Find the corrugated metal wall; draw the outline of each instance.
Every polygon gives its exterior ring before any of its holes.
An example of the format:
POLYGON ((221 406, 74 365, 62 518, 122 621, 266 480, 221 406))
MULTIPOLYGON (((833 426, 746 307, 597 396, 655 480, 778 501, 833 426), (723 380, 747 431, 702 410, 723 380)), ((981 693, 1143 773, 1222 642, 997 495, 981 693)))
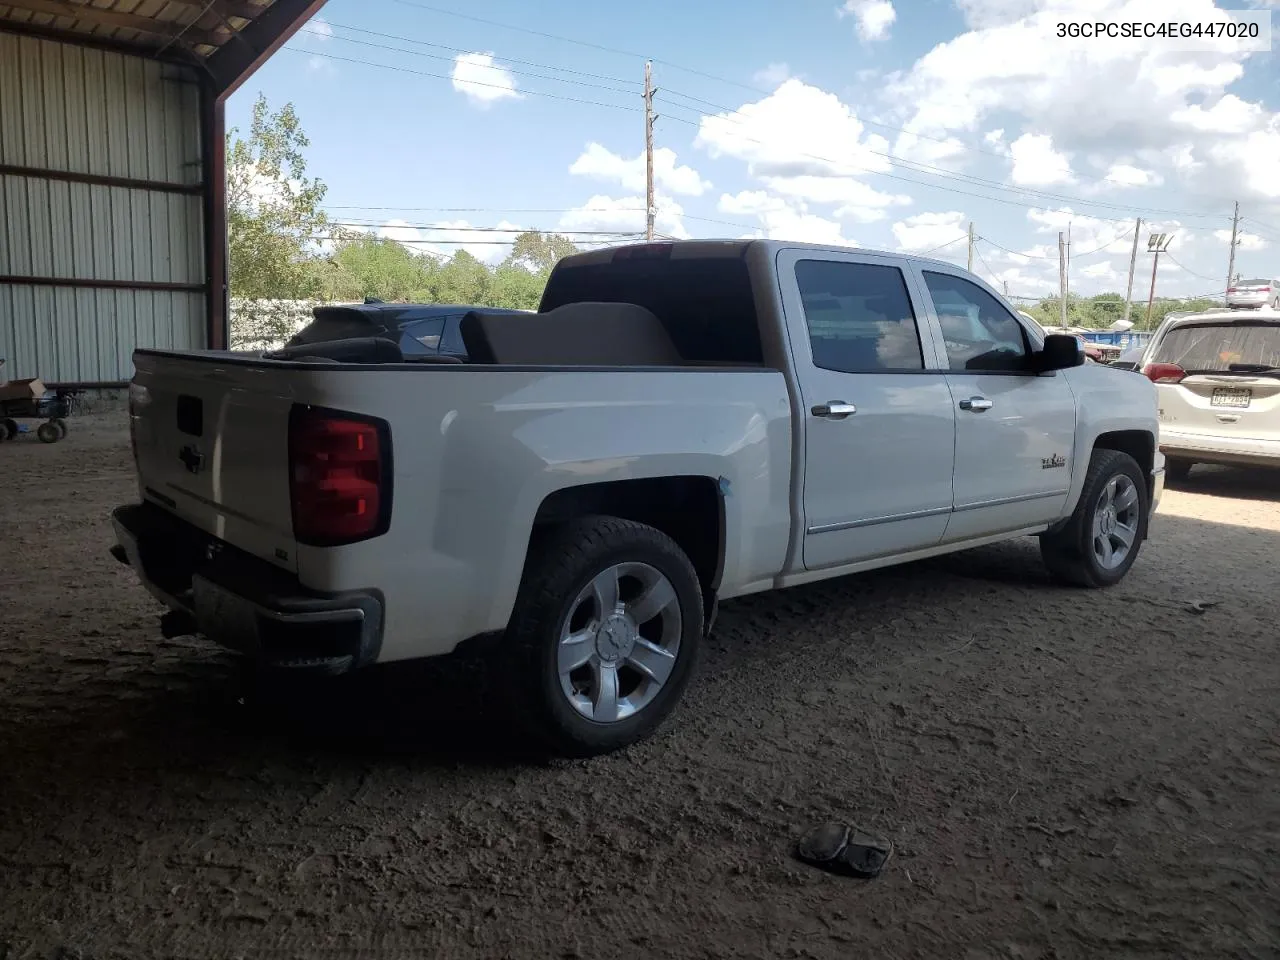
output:
POLYGON ((3 373, 10 378, 38 376, 49 382, 108 382, 131 378, 134 346, 205 347, 205 293, 199 93, 195 78, 173 64, 0 32, 0 166, 29 168, 28 175, 0 174, 0 278, 0 340, 0 356, 8 359, 3 373), (78 181, 75 177, 147 181, 124 186, 78 181), (49 278, 77 280, 76 285, 50 285, 49 278), (41 283, 22 283, 22 278, 41 278, 41 283))

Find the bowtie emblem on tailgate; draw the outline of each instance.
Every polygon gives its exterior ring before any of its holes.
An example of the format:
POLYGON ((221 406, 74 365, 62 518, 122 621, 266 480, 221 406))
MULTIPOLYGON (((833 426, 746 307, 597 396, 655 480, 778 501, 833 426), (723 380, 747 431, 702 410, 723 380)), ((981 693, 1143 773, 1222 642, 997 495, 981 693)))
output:
POLYGON ((204 456, 195 445, 183 446, 177 457, 191 474, 197 474, 201 471, 204 461, 204 456))

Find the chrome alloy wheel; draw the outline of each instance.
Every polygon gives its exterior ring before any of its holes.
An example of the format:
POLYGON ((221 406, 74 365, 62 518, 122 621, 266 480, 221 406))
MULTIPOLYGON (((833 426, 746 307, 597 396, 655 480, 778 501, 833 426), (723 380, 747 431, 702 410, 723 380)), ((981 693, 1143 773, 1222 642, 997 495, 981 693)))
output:
POLYGON ((1113 477, 1104 488, 1095 508, 1091 529, 1092 535, 1091 542, 1096 561, 1103 570, 1114 570, 1122 565, 1134 546, 1140 525, 1141 498, 1133 481, 1128 475, 1120 474, 1113 477))
POLYGON ((642 562, 625 562, 608 567, 594 577, 578 594, 560 627, 557 665, 562 692, 579 714, 597 723, 614 723, 635 715, 651 703, 669 679, 679 654, 683 624, 678 597, 673 584, 657 568, 642 562))

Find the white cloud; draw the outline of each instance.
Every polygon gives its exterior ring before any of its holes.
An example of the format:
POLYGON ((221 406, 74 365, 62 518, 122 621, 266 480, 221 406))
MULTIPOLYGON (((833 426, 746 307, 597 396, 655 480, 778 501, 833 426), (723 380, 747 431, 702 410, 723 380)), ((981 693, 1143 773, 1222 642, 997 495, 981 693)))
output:
MULTIPOLYGON (((597 143, 591 142, 569 168, 569 173, 615 182, 630 191, 644 190, 646 185, 645 156, 643 152, 628 160, 597 143)), ((661 147, 654 150, 654 180, 657 187, 677 195, 700 196, 713 185, 706 181, 690 166, 677 164, 677 154, 669 148, 661 147)))
POLYGON ((958 137, 950 136, 945 138, 919 135, 912 131, 904 130, 896 140, 892 152, 896 157, 944 169, 955 169, 966 157, 967 147, 958 137))
POLYGON ((519 99, 524 96, 517 89, 515 79, 510 70, 494 63, 492 52, 471 52, 457 55, 452 73, 452 85, 455 91, 462 93, 475 105, 483 108, 503 99, 519 99))
POLYGON ((754 74, 753 79, 755 84, 763 87, 776 88, 792 76, 788 64, 779 62, 769 64, 764 68, 754 74))
MULTIPOLYGON (((559 219, 558 230, 580 230, 643 234, 646 226, 644 196, 629 196, 616 198, 605 195, 594 195, 581 206, 566 212, 559 219)), ((683 239, 691 237, 682 220, 684 209, 674 200, 659 193, 655 198, 655 232, 667 236, 683 239)))
MULTIPOLYGON (((1243 231, 1237 233, 1238 249, 1245 252, 1254 252, 1268 248, 1268 242, 1260 236, 1243 231)), ((1230 229, 1222 229, 1214 232, 1214 238, 1229 247, 1232 233, 1230 229)))
POLYGON ((963 213, 954 211, 942 212, 924 212, 906 218, 893 224, 891 229, 899 250, 914 252, 923 252, 955 241, 967 234, 968 225, 963 213))
POLYGON ((414 253, 446 258, 463 249, 482 262, 491 265, 501 262, 512 248, 496 241, 513 241, 525 228, 505 220, 499 222, 493 230, 476 231, 467 220, 439 221, 421 229, 401 219, 390 219, 375 231, 376 236, 397 241, 414 253))
POLYGON ((1280 159, 1280 112, 1272 118, 1268 129, 1255 131, 1242 138, 1227 141, 1215 139, 1209 146, 1206 152, 1218 172, 1226 177, 1226 182, 1240 184, 1247 187, 1253 196, 1270 201, 1280 200, 1280 159))
POLYGON ((883 193, 856 179, 804 175, 792 177, 765 177, 759 178, 770 191, 793 201, 840 206, 837 216, 847 216, 866 222, 883 219, 886 206, 910 204, 911 200, 908 196, 883 193))
POLYGON ((332 38, 334 33, 332 25, 326 19, 321 16, 314 16, 308 23, 308 32, 317 37, 319 40, 324 41, 332 38))
POLYGON ((990 146, 994 147, 1003 148, 1005 145, 1003 128, 997 128, 986 133, 983 138, 984 142, 990 146))
POLYGON ((777 208, 760 213, 761 227, 755 235, 771 239, 847 247, 856 247, 858 243, 844 234, 843 229, 838 222, 812 214, 785 204, 777 208))
POLYGON ((784 200, 765 191, 757 190, 753 191, 743 191, 735 195, 723 194, 718 203, 718 210, 731 215, 758 215, 785 208, 787 204, 784 200))
POLYGON ((714 158, 729 157, 746 162, 751 176, 849 176, 890 170, 890 163, 876 153, 888 152, 888 141, 875 134, 864 136, 865 128, 852 109, 832 94, 793 78, 783 83, 774 93, 755 102, 745 104, 731 113, 702 117, 694 145, 706 150, 714 158))
POLYGON ((1153 171, 1143 169, 1126 163, 1118 163, 1111 166, 1104 177, 1108 183, 1120 186, 1157 186, 1163 182, 1163 178, 1153 171))
MULTIPOLYGON (((887 94, 910 130, 940 136, 977 131, 985 118, 998 117, 1008 129, 1016 118, 1035 126, 1035 134, 1049 137, 1057 154, 1101 154, 1103 170, 1132 156, 1157 155, 1156 170, 1183 173, 1184 188, 1219 195, 1227 176, 1237 176, 1244 195, 1263 198, 1278 196, 1280 178, 1243 158, 1251 139, 1280 133, 1278 114, 1226 91, 1243 76, 1246 61, 1263 57, 1230 40, 1215 41, 1202 51, 1178 50, 1176 44, 1101 40, 1066 43, 1055 36, 1058 22, 1101 19, 1145 22, 1222 20, 1221 10, 1212 0, 956 0, 970 30, 935 47, 890 82, 887 94), (1203 167, 1188 166, 1183 148, 1190 147, 1203 167)), ((1274 150, 1267 161, 1274 171, 1274 150)))
POLYGON ((741 191, 735 195, 723 194, 718 203, 718 211, 735 216, 755 216, 760 227, 745 236, 842 246, 856 246, 855 241, 846 236, 839 221, 809 213, 802 202, 762 190, 741 191))
MULTIPOLYGON (((1098 249, 1104 254, 1129 256, 1132 243, 1132 222, 1119 222, 1076 213, 1069 207, 1064 206, 1054 209, 1030 209, 1026 216, 1036 233, 1052 235, 1051 243, 1025 251, 1057 259, 1057 246, 1056 233, 1069 232, 1073 258, 1098 249)), ((1146 232, 1162 232, 1175 233, 1183 226, 1175 220, 1161 222, 1145 221, 1139 249, 1144 249, 1146 232)))
POLYGON ((1108 261, 1102 261, 1082 268, 1080 272, 1083 276, 1099 282, 1103 285, 1117 282, 1125 277, 1108 261))
POLYGON ((1219 98, 1207 109, 1201 104, 1193 104, 1173 113, 1170 119, 1174 122, 1196 132, 1235 135, 1245 134, 1266 123, 1267 111, 1259 104, 1246 102, 1233 94, 1228 94, 1219 98))
POLYGON ((1073 178, 1068 157, 1055 150, 1051 136, 1025 133, 1009 146, 1013 161, 1011 176, 1014 183, 1026 186, 1040 186, 1071 182, 1073 178))
POLYGON ((851 16, 855 18, 858 36, 863 40, 869 42, 888 38, 890 28, 896 19, 896 12, 891 0, 845 0, 844 5, 836 11, 841 18, 851 16))

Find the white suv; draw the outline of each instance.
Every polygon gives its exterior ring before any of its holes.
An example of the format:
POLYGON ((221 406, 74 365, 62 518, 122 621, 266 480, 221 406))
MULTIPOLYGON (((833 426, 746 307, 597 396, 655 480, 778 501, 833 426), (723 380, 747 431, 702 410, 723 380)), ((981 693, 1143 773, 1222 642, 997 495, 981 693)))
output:
POLYGON ((1227 290, 1226 300, 1229 307, 1269 307, 1280 310, 1280 280, 1270 279, 1244 279, 1235 281, 1227 290))
POLYGON ((1280 467, 1280 312, 1265 306, 1257 311, 1212 312, 1167 318, 1144 353, 1142 372, 1157 385, 1160 423, 1160 448, 1167 458, 1167 476, 1171 481, 1184 479, 1196 462, 1280 467))

